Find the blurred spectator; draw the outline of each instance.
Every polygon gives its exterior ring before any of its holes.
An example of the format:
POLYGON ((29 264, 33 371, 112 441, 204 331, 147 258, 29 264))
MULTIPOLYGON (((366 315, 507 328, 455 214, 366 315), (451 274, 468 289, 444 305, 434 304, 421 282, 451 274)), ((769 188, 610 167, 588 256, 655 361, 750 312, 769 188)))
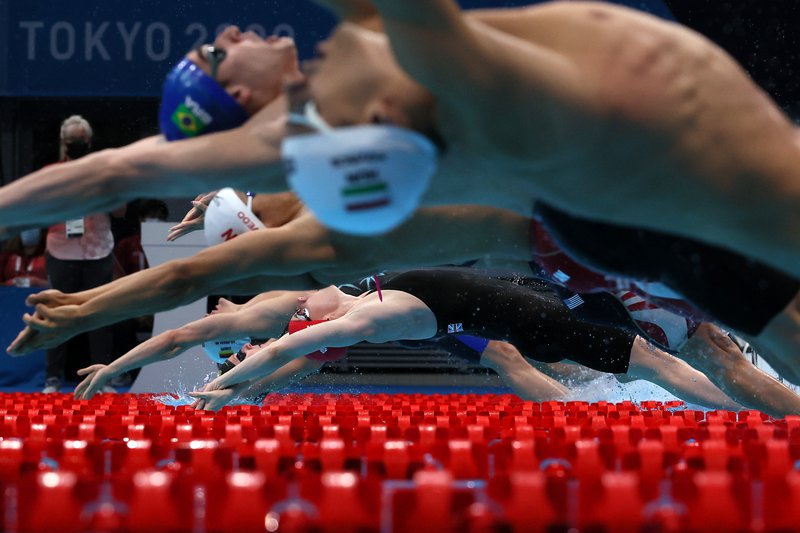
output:
MULTIPOLYGON (((51 226, 48 231, 46 265, 52 287, 66 293, 83 291, 112 281, 114 259, 112 255, 114 244, 109 213, 96 213, 51 226)), ((78 159, 91 152, 93 133, 90 124, 80 115, 72 115, 63 122, 60 129, 60 162, 78 159)), ((59 392, 65 378, 65 365, 69 347, 65 344, 47 351, 46 379, 43 393, 59 392)), ((112 360, 112 333, 109 327, 88 332, 89 353, 92 364, 109 364, 112 360)), ((124 216, 124 207, 117 211, 112 216, 124 216)), ((113 392, 110 386, 106 392, 113 392)))
POLYGON ((45 258, 46 230, 40 229, 25 230, 19 235, 8 240, 4 247, 4 253, 0 258, 0 278, 4 285, 22 287, 33 287, 46 288, 50 286, 46 269, 45 258))

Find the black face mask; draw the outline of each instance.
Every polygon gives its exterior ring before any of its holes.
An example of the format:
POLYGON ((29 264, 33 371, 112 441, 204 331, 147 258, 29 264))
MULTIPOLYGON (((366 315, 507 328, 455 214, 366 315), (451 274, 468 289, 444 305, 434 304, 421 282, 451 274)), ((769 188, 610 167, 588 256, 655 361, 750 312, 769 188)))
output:
POLYGON ((74 141, 72 142, 66 143, 66 154, 69 158, 73 160, 78 159, 88 154, 90 150, 90 146, 88 142, 82 141, 74 141))

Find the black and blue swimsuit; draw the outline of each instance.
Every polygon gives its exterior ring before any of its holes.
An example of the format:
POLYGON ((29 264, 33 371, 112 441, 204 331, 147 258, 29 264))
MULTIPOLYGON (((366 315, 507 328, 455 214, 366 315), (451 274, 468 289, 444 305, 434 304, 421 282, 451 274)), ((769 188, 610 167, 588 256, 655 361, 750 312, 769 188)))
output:
POLYGON ((631 320, 619 302, 610 294, 573 295, 565 298, 564 289, 553 283, 538 279, 504 279, 492 278, 469 269, 449 268, 436 268, 408 271, 387 276, 381 283, 383 290, 398 290, 416 296, 431 309, 437 320, 437 337, 471 335, 512 343, 524 356, 543 362, 555 362, 566 359, 603 372, 623 373, 627 371, 632 344, 637 334, 631 320), (627 329, 619 325, 630 325, 627 329))

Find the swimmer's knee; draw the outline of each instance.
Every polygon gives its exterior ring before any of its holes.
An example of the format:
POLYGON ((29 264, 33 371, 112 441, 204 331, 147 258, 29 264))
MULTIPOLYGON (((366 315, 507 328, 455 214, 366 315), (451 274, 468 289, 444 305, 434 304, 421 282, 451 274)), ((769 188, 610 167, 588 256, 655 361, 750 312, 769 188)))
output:
POLYGON ((492 368, 496 366, 502 367, 511 364, 523 361, 522 355, 514 346, 508 343, 499 341, 490 341, 486 348, 481 355, 481 364, 492 368))
POLYGON ((742 358, 742 354, 741 350, 733 340, 729 336, 726 332, 713 324, 703 323, 698 329, 697 334, 711 346, 719 351, 719 355, 724 355, 732 357, 737 360, 742 358))
POLYGON ((728 374, 731 368, 738 368, 741 363, 746 362, 740 348, 730 338, 725 332, 713 324, 703 323, 698 327, 697 331, 684 348, 676 356, 682 360, 705 374, 720 377, 724 374, 728 374))

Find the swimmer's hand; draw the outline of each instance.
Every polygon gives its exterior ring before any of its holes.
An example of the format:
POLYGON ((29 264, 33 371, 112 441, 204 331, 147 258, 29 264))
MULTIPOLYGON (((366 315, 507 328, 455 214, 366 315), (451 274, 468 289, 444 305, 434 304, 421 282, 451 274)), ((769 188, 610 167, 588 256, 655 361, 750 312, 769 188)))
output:
POLYGON ((108 365, 96 364, 76 371, 79 376, 86 376, 82 382, 77 386, 74 392, 74 398, 77 400, 89 400, 109 381, 117 376, 108 365))
POLYGON ((19 332, 17 336, 6 349, 6 352, 13 357, 28 355, 37 349, 36 346, 39 341, 38 337, 39 333, 32 328, 27 326, 19 332))
MULTIPOLYGON (((49 333, 42 332, 27 325, 17 336, 7 349, 8 354, 14 356, 23 356, 42 348, 52 347, 59 344, 61 337, 56 337, 49 333)), ((28 296, 25 304, 31 306, 43 306, 49 308, 55 308, 69 305, 76 306, 84 303, 87 299, 78 295, 81 293, 67 294, 55 289, 42 291, 28 296)))
POLYGON ((195 398, 195 402, 191 406, 197 410, 202 410, 217 411, 234 400, 243 392, 247 389, 248 383, 237 384, 231 388, 221 389, 215 389, 211 387, 213 381, 205 386, 199 391, 188 393, 189 396, 195 398))
POLYGON ((81 297, 80 293, 68 294, 55 289, 49 289, 30 295, 26 299, 26 305, 33 307, 40 304, 46 307, 53 308, 68 305, 81 305, 89 299, 81 297))
POLYGON ((191 203, 193 207, 187 213, 180 223, 170 228, 167 238, 168 243, 174 241, 192 232, 204 229, 204 219, 206 211, 217 191, 198 195, 191 203))
POLYGON ((13 357, 30 355, 30 354, 39 350, 52 348, 66 342, 72 335, 65 336, 41 332, 27 325, 20 333, 7 349, 7 353, 13 357))
POLYGON ((24 355, 39 349, 50 348, 61 344, 75 335, 85 330, 77 313, 79 306, 75 305, 66 305, 54 308, 47 307, 42 304, 37 304, 33 315, 27 313, 22 317, 27 326, 12 343, 7 350, 10 355, 24 355))

